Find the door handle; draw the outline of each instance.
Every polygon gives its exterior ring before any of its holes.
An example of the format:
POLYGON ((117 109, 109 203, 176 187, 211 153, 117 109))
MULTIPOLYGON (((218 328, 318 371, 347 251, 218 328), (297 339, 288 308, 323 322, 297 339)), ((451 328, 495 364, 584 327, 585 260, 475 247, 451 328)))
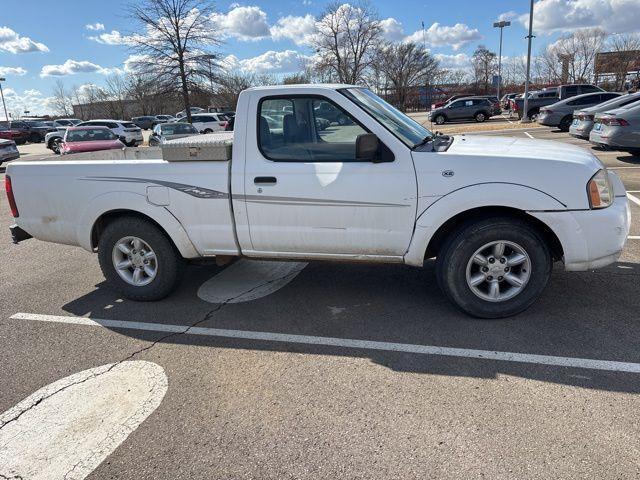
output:
POLYGON ((254 184, 265 185, 274 185, 278 182, 277 181, 276 177, 255 177, 254 180, 254 184))

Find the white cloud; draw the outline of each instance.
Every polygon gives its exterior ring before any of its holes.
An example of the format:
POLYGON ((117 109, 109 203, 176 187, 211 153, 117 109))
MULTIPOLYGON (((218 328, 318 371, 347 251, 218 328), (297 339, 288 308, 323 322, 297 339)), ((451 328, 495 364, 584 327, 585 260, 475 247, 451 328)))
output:
POLYGON ((27 70, 21 67, 0 67, 0 76, 10 76, 8 75, 22 76, 26 74, 27 70))
POLYGON ((224 14, 215 13, 210 17, 216 28, 220 30, 223 35, 227 35, 238 39, 247 41, 259 40, 270 35, 269 27, 266 13, 257 6, 251 6, 247 7, 241 6, 234 6, 228 13, 224 14))
MULTIPOLYGON (((30 111, 30 115, 41 115, 54 113, 55 108, 54 97, 44 97, 39 90, 32 89, 23 91, 21 96, 18 92, 10 88, 5 88, 4 93, 8 112, 13 114, 13 118, 16 118, 23 114, 24 110, 30 111)), ((5 120, 4 112, 0 112, 0 120, 5 120)))
POLYGON ((101 31, 105 30, 105 28, 104 24, 97 22, 93 24, 89 24, 85 25, 85 28, 90 31, 101 31))
POLYGON ((13 54, 35 52, 49 52, 48 48, 45 44, 34 41, 28 37, 21 36, 13 30, 7 27, 0 27, 0 51, 5 51, 13 54))
POLYGON ((234 55, 230 55, 224 58, 221 62, 224 68, 231 70, 240 70, 247 73, 266 74, 271 74, 290 73, 299 71, 304 63, 308 61, 311 57, 304 55, 299 52, 292 50, 287 50, 283 51, 268 51, 256 57, 240 60, 234 55))
MULTIPOLYGON (((636 0, 538 0, 534 5, 534 22, 533 26, 536 31, 548 33, 559 31, 573 30, 588 27, 600 27, 610 33, 632 32, 638 30, 638 18, 640 18, 640 1, 636 0)), ((528 26, 529 16, 527 12, 519 18, 523 25, 528 26)))
POLYGON ((384 38, 390 41, 401 41, 404 36, 404 29, 401 22, 391 17, 380 22, 384 38))
POLYGON ((62 76, 73 75, 79 73, 97 73, 105 75, 117 72, 120 70, 116 68, 106 68, 88 61, 78 61, 69 59, 60 65, 43 65, 40 75, 41 77, 56 76, 62 76))
POLYGON ((121 35, 120 31, 114 30, 110 32, 106 32, 96 36, 91 36, 87 38, 95 41, 99 43, 110 45, 123 45, 127 44, 131 42, 131 38, 121 35))
POLYGON ((308 14, 302 17, 300 16, 287 16, 278 19, 277 23, 270 28, 270 32, 273 40, 278 40, 287 39, 291 40, 298 45, 308 45, 315 31, 315 19, 312 15, 308 14))
POLYGON ((513 11, 506 11, 508 12, 501 13, 498 18, 497 20, 500 21, 510 21, 514 19, 518 16, 517 12, 513 11))
MULTIPOLYGON (((424 33, 428 45, 437 47, 442 46, 451 46, 454 50, 458 50, 468 44, 483 38, 479 31, 471 28, 465 24, 459 23, 452 26, 441 25, 436 22, 431 25, 424 33)), ((406 38, 405 41, 411 41, 420 44, 423 42, 423 30, 418 30, 406 38)))
POLYGON ((439 61, 441 68, 455 70, 468 68, 471 64, 471 59, 467 54, 461 53, 451 55, 445 54, 434 54, 435 58, 439 61))

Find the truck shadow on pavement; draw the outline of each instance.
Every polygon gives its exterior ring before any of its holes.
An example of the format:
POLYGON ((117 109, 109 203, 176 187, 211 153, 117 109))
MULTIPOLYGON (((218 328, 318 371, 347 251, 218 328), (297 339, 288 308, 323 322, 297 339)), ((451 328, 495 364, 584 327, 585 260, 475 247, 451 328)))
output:
MULTIPOLYGON (((267 297, 243 303, 216 305, 199 300, 195 294, 199 286, 221 268, 213 266, 191 266, 180 289, 170 297, 157 303, 140 303, 121 300, 102 283, 94 291, 63 306, 64 310, 75 315, 88 315, 95 319, 110 319, 201 327, 399 343, 640 363, 640 325, 639 264, 621 262, 596 273, 566 273, 556 270, 542 298, 527 311, 511 319, 489 321, 473 319, 457 311, 444 297, 436 285, 433 263, 422 269, 398 266, 310 263, 291 283, 267 297)), ((493 379, 512 376, 585 388, 640 393, 640 374, 397 352, 180 334, 173 334, 126 329, 112 329, 119 334, 142 340, 168 342, 175 344, 367 358, 376 363, 399 372, 493 379)))

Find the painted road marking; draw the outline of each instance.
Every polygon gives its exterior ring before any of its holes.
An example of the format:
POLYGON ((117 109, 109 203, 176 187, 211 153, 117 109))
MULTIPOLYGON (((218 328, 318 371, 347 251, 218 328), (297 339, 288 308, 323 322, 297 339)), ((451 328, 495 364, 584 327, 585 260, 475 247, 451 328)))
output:
POLYGON ((197 293, 198 297, 210 303, 240 303, 258 299, 271 294, 284 287, 290 282, 308 265, 304 262, 255 261, 242 259, 233 264, 202 284, 197 293))
POLYGON ((639 240, 640 238, 640 236, 629 236, 626 238, 634 240, 639 240))
POLYGON ((0 416, 0 478, 59 479, 84 479, 124 441, 160 404, 167 390, 168 382, 163 369, 159 365, 145 361, 127 361, 117 364, 109 364, 83 371, 59 380, 40 389, 0 416))
POLYGON ((526 131, 523 133, 531 139, 535 139, 534 138, 529 132, 526 131))
POLYGON ((612 169, 640 169, 640 166, 616 166, 612 167, 607 167, 605 168, 612 169))
POLYGON ((629 200, 630 200, 637 205, 640 206, 640 199, 639 199, 633 195, 628 192, 627 191, 627 196, 629 200))
MULTIPOLYGON (((484 350, 397 343, 364 340, 252 331, 222 329, 199 327, 193 327, 188 330, 188 334, 214 337, 231 338, 336 347, 442 356, 522 363, 621 372, 640 373, 640 363, 555 356, 484 350)), ((112 320, 24 313, 17 313, 9 318, 16 320, 27 320, 90 326, 165 332, 184 332, 188 327, 180 325, 169 325, 153 323, 112 320)))

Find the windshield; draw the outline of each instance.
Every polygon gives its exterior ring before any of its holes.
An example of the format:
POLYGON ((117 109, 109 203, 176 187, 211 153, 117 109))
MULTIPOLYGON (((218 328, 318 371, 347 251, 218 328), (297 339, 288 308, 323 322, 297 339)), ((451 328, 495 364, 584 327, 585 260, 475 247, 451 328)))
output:
POLYGON ((408 146, 412 148, 422 143, 427 137, 433 137, 433 134, 427 129, 406 115, 395 108, 367 89, 361 88, 350 88, 341 91, 350 99, 378 121, 388 130, 408 146))
POLYGON ((82 129, 67 131, 66 138, 67 142, 102 141, 107 140, 113 140, 117 139, 117 136, 107 128, 96 128, 94 129, 82 129))
POLYGON ((44 122, 40 121, 28 121, 26 122, 29 126, 34 127, 46 127, 46 125, 44 122))

